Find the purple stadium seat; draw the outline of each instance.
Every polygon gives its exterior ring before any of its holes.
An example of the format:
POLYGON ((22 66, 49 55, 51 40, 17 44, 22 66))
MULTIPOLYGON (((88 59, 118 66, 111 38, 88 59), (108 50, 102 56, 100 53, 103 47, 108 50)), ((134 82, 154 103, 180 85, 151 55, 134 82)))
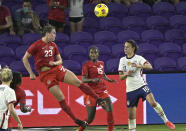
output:
POLYGON ((127 29, 132 30, 136 32, 140 33, 144 30, 146 29, 146 25, 145 21, 141 18, 136 16, 127 16, 129 17, 124 17, 122 20, 122 24, 124 29, 127 29))
POLYGON ((99 20, 91 17, 85 17, 85 19, 83 21, 83 31, 87 32, 94 33, 99 30, 99 20))
POLYGON ((84 4, 83 7, 83 12, 85 17, 96 17, 94 13, 94 9, 96 5, 94 4, 89 4, 91 3, 87 4, 84 4))
POLYGON ((24 65, 22 61, 12 61, 10 65, 10 68, 14 71, 16 71, 20 72, 24 75, 28 75, 28 73, 25 67, 24 66, 24 65))
POLYGON ((83 61, 87 59, 88 59, 88 54, 86 48, 82 47, 84 46, 78 45, 68 45, 70 46, 65 46, 63 52, 65 58, 71 60, 80 61, 78 62, 83 61))
POLYGON ((93 39, 93 37, 90 33, 86 32, 75 32, 71 34, 70 39, 71 43, 76 44, 78 44, 88 46, 92 43, 93 39))
POLYGON ((117 3, 111 3, 108 5, 109 9, 109 16, 120 18, 122 18, 128 16, 128 9, 125 5, 117 3))
POLYGON ((125 55, 124 50, 124 44, 116 44, 112 46, 112 57, 116 58, 120 58, 124 56, 125 55))
POLYGON ((8 33, 4 33, 6 34, 0 35, 0 43, 2 43, 2 45, 5 45, 13 49, 14 49, 18 46, 21 45, 21 38, 17 35, 9 35, 8 33))
POLYGON ((129 7, 129 14, 134 16, 138 16, 145 19, 145 18, 149 17, 152 13, 151 7, 147 4, 145 3, 138 2, 133 4, 129 7))
POLYGON ((158 50, 159 49, 155 46, 151 44, 145 43, 143 43, 139 45, 139 51, 138 49, 137 54, 142 55, 144 57, 153 65, 153 60, 157 58, 158 50))
POLYGON ((153 13, 156 15, 160 15, 165 17, 168 18, 173 15, 175 14, 175 9, 173 5, 171 3, 167 2, 159 2, 153 5, 153 13))
POLYGON ((29 46, 27 45, 23 45, 18 47, 15 49, 15 52, 17 59, 21 60, 27 50, 29 46))
POLYGON ((178 57, 177 64, 178 70, 182 71, 186 71, 186 57, 180 57, 179 59, 178 57))
POLYGON ((177 59, 177 58, 182 56, 181 47, 179 45, 169 42, 165 42, 167 43, 162 43, 159 47, 159 53, 161 56, 168 57, 172 58, 177 59))
POLYGON ((140 42, 140 35, 139 37, 138 33, 135 32, 130 30, 124 30, 126 31, 122 31, 118 33, 117 38, 120 43, 124 44, 127 40, 132 39, 138 42, 139 40, 140 42))
POLYGON ((107 17, 100 20, 100 27, 102 30, 106 30, 111 31, 115 33, 117 33, 121 31, 122 29, 121 21, 117 18, 115 17, 107 17))
POLYGON ((63 60, 63 64, 62 65, 66 68, 70 70, 76 74, 81 74, 81 64, 79 62, 72 60, 63 60))
POLYGON ((184 43, 186 43, 186 39, 184 35, 184 32, 178 29, 172 29, 165 32, 165 39, 170 42, 177 43, 181 45, 184 43))
POLYGON ((177 69, 176 61, 175 60, 170 58, 171 57, 160 57, 154 60, 154 64, 155 70, 162 71, 176 71, 177 69))
POLYGON ((106 66, 105 71, 107 73, 117 73, 118 71, 119 60, 121 59, 118 58, 116 59, 110 59, 106 61, 105 68, 106 66))
POLYGON ((57 32, 56 35, 55 43, 61 48, 64 49, 62 48, 70 43, 69 38, 70 40, 69 36, 63 33, 57 32))
POLYGON ((161 16, 151 16, 147 18, 146 22, 148 27, 151 29, 160 30, 158 31, 164 32, 168 29, 170 28, 169 23, 169 22, 165 17, 161 16))
POLYGON ((8 66, 11 62, 11 61, 15 59, 14 55, 15 57, 15 55, 14 51, 10 48, 5 46, 0 46, 1 51, 0 52, 0 61, 5 62, 8 66))
POLYGON ((156 30, 146 30, 142 32, 141 36, 143 41, 148 43, 153 44, 157 46, 159 46, 163 41, 164 43, 164 38, 162 33, 160 31, 156 30))
POLYGON ((22 36, 22 40, 23 44, 28 45, 29 45, 38 40, 41 39, 41 34, 33 33, 27 33, 22 36))
MULTIPOLYGON (((98 44, 94 44, 96 45, 91 45, 93 46, 94 46, 98 47, 99 51, 99 60, 101 60, 105 62, 109 59, 111 58, 111 52, 110 48, 104 45, 98 44)), ((88 49, 90 49, 91 46, 90 47, 89 45, 88 49)))
POLYGON ((170 25, 174 28, 179 29, 185 31, 186 29, 186 16, 180 15, 175 15, 171 17, 170 18, 170 25))
POLYGON ((49 9, 47 4, 46 3, 44 4, 38 4, 39 1, 37 1, 37 4, 34 10, 39 14, 40 18, 41 19, 45 21, 48 21, 48 13, 49 9))
POLYGON ((180 1, 176 6, 176 11, 177 13, 182 15, 186 15, 186 1, 180 1))
POLYGON ((1 68, 5 67, 7 64, 5 62, 1 61, 0 60, 0 64, 1 68))
POLYGON ((98 31, 100 32, 96 32, 94 36, 95 42, 97 44, 103 44, 108 46, 112 46, 114 42, 115 44, 117 41, 117 39, 114 33, 109 31, 98 31))
POLYGON ((183 50, 182 51, 183 55, 186 56, 186 43, 184 43, 182 47, 183 50))

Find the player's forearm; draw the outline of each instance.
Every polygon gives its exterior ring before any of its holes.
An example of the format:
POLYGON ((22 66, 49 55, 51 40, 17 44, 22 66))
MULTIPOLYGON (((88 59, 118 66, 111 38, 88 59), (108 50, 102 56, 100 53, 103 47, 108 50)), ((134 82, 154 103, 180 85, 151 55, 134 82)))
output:
POLYGON ((29 63, 28 58, 24 58, 24 56, 22 60, 24 65, 26 69, 29 73, 30 74, 34 73, 33 72, 29 63))
POLYGON ((151 65, 150 64, 146 64, 144 65, 140 65, 140 67, 139 68, 151 70, 153 69, 151 65))
POLYGON ((82 78, 82 82, 85 83, 89 83, 94 81, 94 79, 84 78, 82 78))
POLYGON ((108 75, 104 74, 104 80, 108 81, 108 82, 112 81, 106 76, 108 75))
POLYGON ((62 60, 58 60, 53 63, 56 65, 61 65, 62 64, 62 60))
POLYGON ((13 104, 11 105, 9 105, 9 109, 10 113, 17 122, 17 123, 21 124, 21 122, 13 106, 13 104))
POLYGON ((0 28, 0 30, 2 30, 10 27, 12 25, 6 24, 5 25, 1 25, 0 28))

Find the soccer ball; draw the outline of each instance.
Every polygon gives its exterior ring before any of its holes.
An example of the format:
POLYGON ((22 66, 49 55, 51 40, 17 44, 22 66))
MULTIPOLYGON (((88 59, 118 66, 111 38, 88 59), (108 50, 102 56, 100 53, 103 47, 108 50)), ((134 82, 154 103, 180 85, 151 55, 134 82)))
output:
POLYGON ((106 17, 108 15, 109 9, 105 4, 101 3, 102 4, 97 4, 95 7, 94 12, 97 17, 106 17))

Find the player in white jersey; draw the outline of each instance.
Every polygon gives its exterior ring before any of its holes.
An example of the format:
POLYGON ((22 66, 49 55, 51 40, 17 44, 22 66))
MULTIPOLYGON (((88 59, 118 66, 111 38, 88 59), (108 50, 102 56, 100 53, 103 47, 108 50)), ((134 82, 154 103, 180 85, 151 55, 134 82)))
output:
POLYGON ((16 121, 17 121, 19 130, 22 131, 23 128, 20 120, 18 116, 15 111, 13 103, 16 102, 16 98, 14 90, 10 88, 10 84, 12 80, 13 77, 12 72, 9 68, 6 67, 2 69, 0 73, 0 79, 2 82, 2 84, 0 86, 0 131, 8 131, 8 124, 9 112, 13 117, 16 121))
POLYGON ((138 48, 136 42, 133 40, 128 40, 124 45, 124 51, 126 55, 126 56, 121 58, 120 61, 118 70, 120 79, 122 80, 126 79, 126 83, 127 101, 127 107, 129 118, 128 124, 129 128, 129 131, 135 131, 136 129, 136 110, 138 103, 138 102, 141 97, 143 101, 146 100, 149 102, 149 103, 164 121, 165 125, 171 129, 175 129, 175 125, 167 119, 167 118, 161 106, 155 99, 147 84, 143 78, 142 75, 142 70, 145 69, 152 69, 152 66, 146 59, 139 55, 135 54, 138 48))
POLYGON ((82 31, 83 21, 83 4, 84 0, 69 0, 69 16, 70 26, 71 32, 78 32, 82 31))

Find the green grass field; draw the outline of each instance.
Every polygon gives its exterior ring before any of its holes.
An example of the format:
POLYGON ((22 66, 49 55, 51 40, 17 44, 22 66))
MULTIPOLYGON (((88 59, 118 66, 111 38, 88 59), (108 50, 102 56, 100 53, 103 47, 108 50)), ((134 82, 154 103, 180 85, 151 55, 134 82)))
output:
MULTIPOLYGON (((137 125, 137 127, 136 131, 171 131, 164 125, 137 125)), ((77 127, 63 127, 59 128, 24 128, 24 131, 76 131, 77 129, 77 127)), ((90 126, 84 131, 107 131, 107 126, 90 126)), ((176 129, 173 131, 186 131, 186 124, 176 124, 176 129)), ((127 126, 115 126, 114 131, 128 131, 127 126)), ((14 129, 13 131, 18 131, 14 129)))

